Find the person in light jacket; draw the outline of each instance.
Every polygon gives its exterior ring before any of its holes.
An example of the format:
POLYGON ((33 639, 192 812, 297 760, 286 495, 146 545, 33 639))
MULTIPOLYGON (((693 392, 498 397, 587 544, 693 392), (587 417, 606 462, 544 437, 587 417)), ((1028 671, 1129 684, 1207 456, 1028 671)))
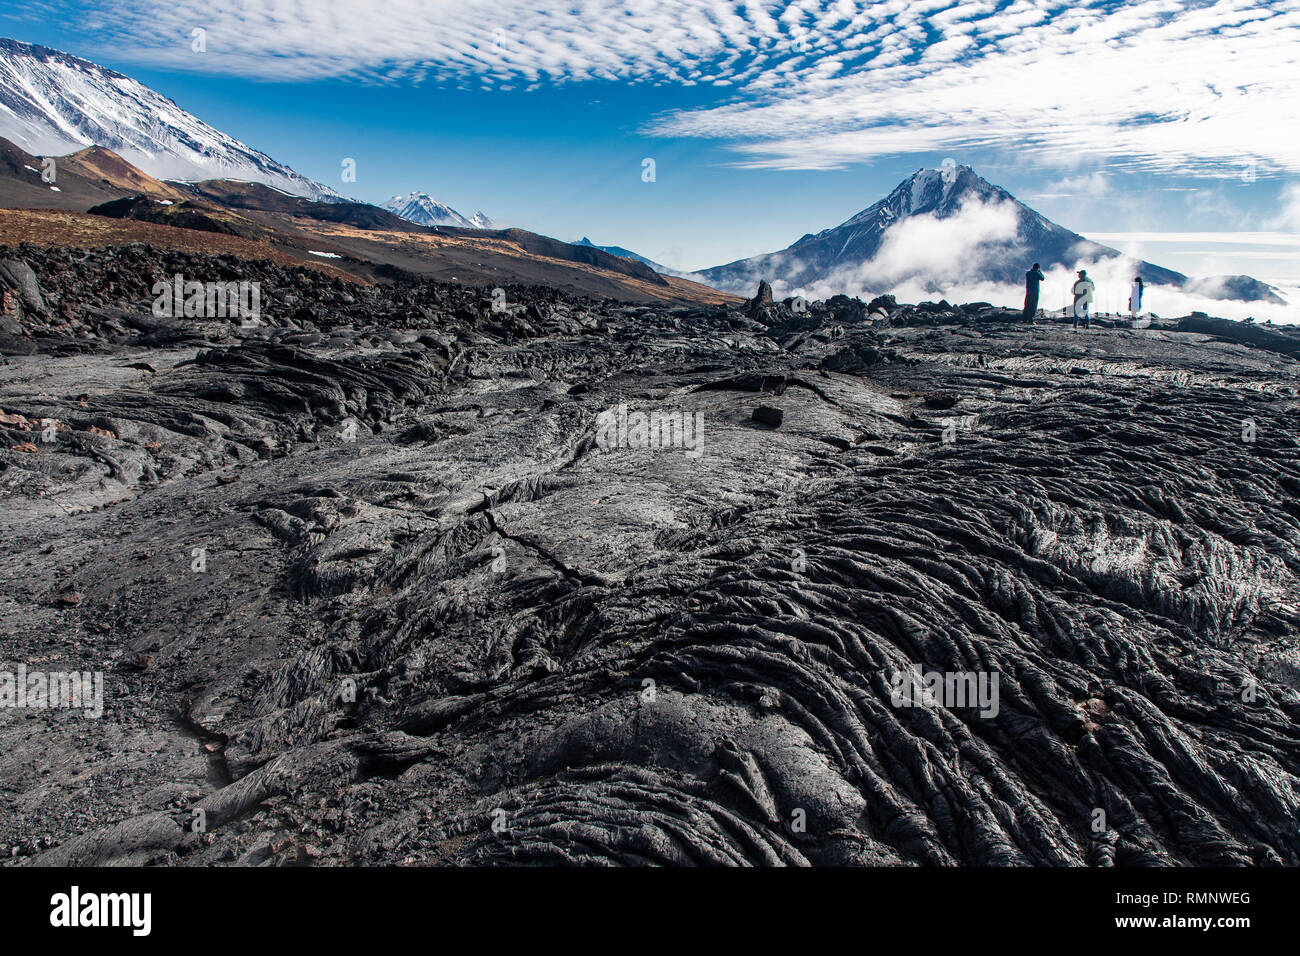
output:
POLYGON ((1144 290, 1144 282, 1140 276, 1134 278, 1130 294, 1129 305, 1131 317, 1135 321, 1142 308, 1142 298, 1144 290))
POLYGON ((1090 328, 1090 319, 1089 308, 1095 293, 1095 284, 1088 278, 1086 270, 1078 270, 1077 275, 1077 280, 1073 287, 1072 292, 1074 296, 1073 307, 1073 328, 1077 331, 1080 319, 1082 317, 1085 329, 1090 328))

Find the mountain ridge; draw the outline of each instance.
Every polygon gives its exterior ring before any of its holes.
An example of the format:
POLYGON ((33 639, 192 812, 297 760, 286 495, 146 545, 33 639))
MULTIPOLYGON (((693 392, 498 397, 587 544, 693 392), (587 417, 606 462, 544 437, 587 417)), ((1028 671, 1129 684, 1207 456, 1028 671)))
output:
POLYGON ((604 246, 593 243, 588 237, 585 236, 573 245, 577 246, 594 248, 624 258, 643 263, 658 272, 666 274, 674 274, 674 270, 664 265, 623 247, 615 246, 604 246))
POLYGON ((314 199, 332 201, 344 198, 338 192, 305 176, 190 114, 169 98, 125 75, 64 51, 8 38, 0 38, 0 134, 31 154, 46 155, 77 151, 94 146, 106 148, 156 179, 194 181, 221 178, 246 178, 314 199))
POLYGON ((689 279, 661 276, 645 264, 522 230, 420 226, 377 206, 349 200, 325 202, 297 196, 263 183, 220 178, 196 183, 158 182, 106 148, 92 147, 66 157, 54 157, 58 186, 42 180, 43 160, 0 136, 0 243, 32 242, 47 246, 78 246, 147 242, 166 248, 234 254, 244 259, 271 256, 321 269, 326 258, 331 272, 350 274, 364 281, 390 281, 397 275, 427 276, 468 284, 548 283, 571 292, 638 301, 687 301, 723 304, 733 298, 689 279))

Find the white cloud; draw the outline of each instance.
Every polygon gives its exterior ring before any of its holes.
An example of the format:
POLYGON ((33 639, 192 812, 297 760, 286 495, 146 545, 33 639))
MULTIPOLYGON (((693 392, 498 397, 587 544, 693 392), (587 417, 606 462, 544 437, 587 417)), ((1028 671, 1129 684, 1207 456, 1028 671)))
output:
POLYGON ((1065 168, 1105 160, 1133 168, 1209 176, 1237 176, 1253 161, 1257 176, 1300 172, 1300 98, 1294 94, 1300 70, 1300 7, 1292 0, 1020 0, 999 9, 987 0, 796 0, 538 0, 526 5, 502 0, 354 0, 346 4, 304 3, 299 0, 124 0, 89 15, 68 3, 68 16, 91 17, 91 27, 115 55, 180 69, 294 79, 349 75, 390 82, 416 78, 498 87, 603 78, 629 82, 706 83, 734 96, 719 106, 665 112, 648 129, 659 135, 719 138, 738 151, 738 165, 763 168, 830 169, 888 154, 923 150, 953 152, 988 146, 1029 153, 1065 168), (206 54, 190 52, 189 33, 199 25, 208 31, 206 54))
MULTIPOLYGON (((1128 232, 1091 234, 1090 238, 1112 246, 1137 259, 1157 262, 1191 276, 1250 275, 1277 287, 1293 287, 1296 283, 1297 266, 1300 262, 1300 235, 1283 232, 1197 232, 1128 232)), ((1300 297, 1291 292, 1283 292, 1290 302, 1300 305, 1300 297)))
POLYGON ((1127 242, 1181 244, 1195 243, 1236 244, 1256 246, 1300 246, 1300 235, 1284 232, 1116 232, 1112 233, 1092 233, 1089 238, 1102 243, 1115 244, 1127 242))
POLYGON ((1190 173, 1238 176, 1253 158, 1256 173, 1300 169, 1300 144, 1287 127, 1300 113, 1290 78, 1300 72, 1300 16, 1291 4, 1257 5, 1235 0, 1196 5, 1150 0, 1106 10, 1100 4, 1046 3, 1034 12, 1021 2, 975 24, 985 43, 955 62, 907 29, 924 18, 913 5, 894 14, 890 44, 909 47, 920 59, 854 69, 833 82, 804 77, 801 84, 763 102, 746 101, 665 116, 654 127, 664 134, 742 138, 743 166, 829 168, 906 149, 940 150, 989 145, 1035 152, 1063 165, 1114 157, 1132 166, 1190 173), (1007 33, 1004 24, 1032 13, 1046 13, 1043 23, 1007 33), (1213 32, 1227 24, 1238 24, 1237 36, 1225 37, 1213 32))
MULTIPOLYGON (((1278 213, 1275 219, 1269 224, 1278 228, 1295 230, 1300 233, 1300 183, 1289 183, 1282 191, 1278 213)), ((1300 237, 1295 237, 1299 242, 1300 237)))
POLYGON ((985 271, 985 260, 1005 254, 1005 244, 1016 240, 1018 222, 1016 207, 1012 203, 994 204, 967 203, 953 216, 941 219, 929 214, 907 217, 886 230, 878 253, 868 262, 835 270, 804 293, 822 297, 852 288, 859 291, 870 288, 887 289, 915 275, 925 275, 932 288, 967 281, 985 271))

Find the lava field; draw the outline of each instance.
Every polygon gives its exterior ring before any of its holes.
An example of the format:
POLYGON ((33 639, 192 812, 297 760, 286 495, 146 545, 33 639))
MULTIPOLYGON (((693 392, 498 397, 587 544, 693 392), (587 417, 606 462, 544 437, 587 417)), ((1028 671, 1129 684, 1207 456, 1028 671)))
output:
POLYGON ((13 865, 1178 865, 1300 865, 1300 366, 1295 335, 1195 316, 1135 330, 1103 319, 1088 331, 982 304, 752 300, 744 305, 626 305, 527 285, 477 290, 399 274, 370 286, 317 270, 131 245, 112 249, 0 248, 0 497, 5 543, 0 569, 0 671, 102 673, 102 715, 67 706, 0 706, 0 861, 13 865), (173 277, 260 283, 258 319, 155 315, 152 287, 173 277))

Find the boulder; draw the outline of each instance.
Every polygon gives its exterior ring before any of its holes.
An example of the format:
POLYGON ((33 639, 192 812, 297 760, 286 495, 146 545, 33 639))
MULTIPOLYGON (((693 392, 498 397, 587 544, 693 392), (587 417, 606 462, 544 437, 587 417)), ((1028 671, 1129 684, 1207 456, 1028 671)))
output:
POLYGON ((761 279, 755 296, 746 301, 744 309, 746 315, 755 319, 764 316, 774 305, 773 293, 770 284, 765 280, 761 279))
POLYGON ((35 273, 27 263, 21 260, 0 260, 0 285, 17 293, 26 309, 33 312, 44 313, 46 309, 35 273))
POLYGON ((867 308, 868 313, 882 312, 886 316, 890 315, 893 311, 897 309, 897 304, 895 296, 891 294, 886 294, 875 297, 868 303, 867 308))

